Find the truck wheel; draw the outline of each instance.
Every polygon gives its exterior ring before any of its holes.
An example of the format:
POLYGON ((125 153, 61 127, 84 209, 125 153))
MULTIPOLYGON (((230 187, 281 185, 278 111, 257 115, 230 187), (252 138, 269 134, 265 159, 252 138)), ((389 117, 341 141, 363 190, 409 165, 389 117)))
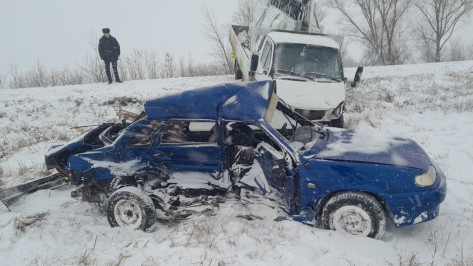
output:
POLYGON ((329 122, 329 126, 333 127, 342 128, 344 127, 344 120, 343 113, 339 118, 332 120, 329 122))
POLYGON ((136 187, 127 186, 119 189, 110 196, 107 206, 107 216, 109 224, 113 227, 121 226, 137 229, 145 230, 149 228, 155 223, 156 217, 155 207, 150 197, 142 192, 143 191, 136 187))
POLYGON ((366 236, 377 239, 381 238, 385 231, 386 225, 386 216, 382 206, 374 197, 365 193, 357 192, 343 192, 336 195, 329 199, 322 211, 322 224, 324 228, 339 231, 343 231, 349 234, 362 236, 366 236))
POLYGON ((235 80, 243 79, 242 78, 242 74, 241 70, 237 61, 235 60, 234 68, 235 74, 235 80))

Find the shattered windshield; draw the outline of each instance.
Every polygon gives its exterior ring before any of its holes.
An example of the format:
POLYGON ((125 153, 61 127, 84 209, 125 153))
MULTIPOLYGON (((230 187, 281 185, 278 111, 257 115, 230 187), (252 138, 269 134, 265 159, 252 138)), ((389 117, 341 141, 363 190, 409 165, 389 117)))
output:
POLYGON ((321 126, 313 123, 292 110, 292 108, 287 105, 281 100, 278 103, 273 117, 269 124, 283 136, 290 143, 298 150, 303 152, 313 146, 316 141, 324 136, 324 134, 321 126))
POLYGON ((314 80, 319 80, 324 79, 328 81, 343 81, 343 70, 338 51, 337 49, 312 45, 291 43, 283 43, 276 46, 274 62, 274 67, 275 75, 286 75, 299 76, 314 80))

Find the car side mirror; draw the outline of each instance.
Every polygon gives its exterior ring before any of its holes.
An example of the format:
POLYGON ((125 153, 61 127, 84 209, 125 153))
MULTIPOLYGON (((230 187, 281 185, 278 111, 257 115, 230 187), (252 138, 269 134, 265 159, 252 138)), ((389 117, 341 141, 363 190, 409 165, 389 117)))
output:
POLYGON ((253 54, 251 58, 250 71, 254 71, 253 72, 257 70, 258 64, 259 56, 255 54, 253 54))
POLYGON ((364 68, 360 66, 360 67, 357 68, 353 82, 351 82, 351 87, 353 87, 353 88, 357 86, 361 79, 361 74, 362 76, 363 70, 364 68))

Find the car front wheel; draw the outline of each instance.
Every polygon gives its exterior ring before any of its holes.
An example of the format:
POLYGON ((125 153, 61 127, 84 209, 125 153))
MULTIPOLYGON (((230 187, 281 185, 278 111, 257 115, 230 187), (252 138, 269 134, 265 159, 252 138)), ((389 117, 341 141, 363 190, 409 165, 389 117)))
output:
POLYGON ((136 229, 146 230, 154 224, 156 219, 156 214, 155 207, 150 197, 138 188, 129 186, 118 189, 110 197, 107 206, 107 216, 109 224, 113 227, 121 226, 136 229))
POLYGON ((338 231, 342 231, 354 235, 365 236, 373 238, 380 239, 385 232, 386 224, 386 216, 382 206, 374 197, 365 193, 357 192, 344 192, 335 195, 327 201, 322 211, 322 223, 324 228, 338 231))

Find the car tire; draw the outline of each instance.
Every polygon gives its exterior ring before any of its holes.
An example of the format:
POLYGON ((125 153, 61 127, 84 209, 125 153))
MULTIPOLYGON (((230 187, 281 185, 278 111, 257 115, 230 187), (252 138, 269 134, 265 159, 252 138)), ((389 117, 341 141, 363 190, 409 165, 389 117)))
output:
POLYGON ((377 239, 381 238, 385 231, 386 225, 386 215, 382 206, 374 197, 365 193, 357 192, 343 192, 335 195, 329 199, 323 208, 321 218, 323 228, 332 230, 341 231, 354 235, 365 236, 377 239))
POLYGON ((329 126, 333 127, 342 128, 344 127, 344 120, 343 113, 339 118, 332 120, 329 122, 329 126))
POLYGON ((113 227, 121 226, 136 229, 145 230, 151 227, 155 223, 156 217, 156 212, 154 204, 149 196, 145 194, 142 190, 136 187, 128 186, 119 189, 112 193, 108 200, 106 213, 109 224, 113 227))
POLYGON ((237 61, 235 60, 234 68, 235 76, 235 80, 243 79, 242 78, 242 74, 241 70, 237 61))

